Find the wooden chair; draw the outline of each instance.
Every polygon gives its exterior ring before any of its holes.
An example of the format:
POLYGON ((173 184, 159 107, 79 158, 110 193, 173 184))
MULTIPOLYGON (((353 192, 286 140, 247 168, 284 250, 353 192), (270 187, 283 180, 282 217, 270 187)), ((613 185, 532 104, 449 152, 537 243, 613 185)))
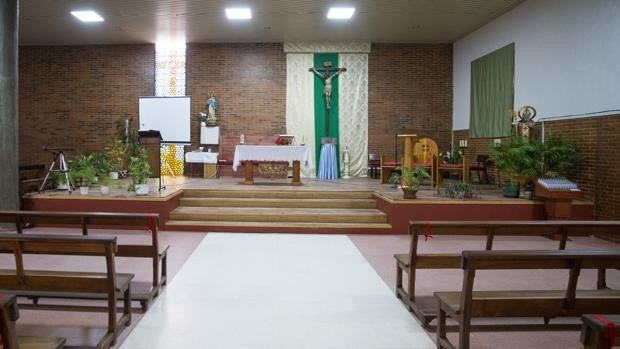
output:
POLYGON ((12 294, 0 294, 0 333, 2 341, 2 349, 18 349, 22 348, 31 349, 59 349, 64 347, 66 339, 61 337, 44 336, 17 336, 15 327, 15 323, 19 317, 19 313, 17 305, 17 297, 12 294))
MULTIPOLYGON (((471 324, 472 318, 483 317, 540 317, 546 319, 564 316, 579 316, 589 313, 603 313, 620 314, 620 290, 600 289, 577 289, 578 279, 582 269, 613 269, 620 268, 620 250, 610 251, 463 251, 462 256, 463 282, 461 292, 434 292, 438 303, 437 348, 457 348, 446 337, 446 320, 448 316, 458 322, 459 334, 459 349, 470 349, 470 332, 474 329, 471 324), (489 270, 531 270, 540 269, 569 270, 569 275, 566 288, 558 290, 519 290, 473 291, 476 271, 489 270)), ((544 325, 527 325, 505 324, 506 330, 545 329, 554 329, 545 321, 544 325)), ((496 331, 502 325, 492 325, 496 331)), ((567 325, 558 328, 566 329, 567 325)))
POLYGON ((465 183, 469 182, 469 173, 465 156, 464 158, 463 156, 462 163, 458 164, 451 164, 445 163, 436 156, 433 161, 435 169, 436 179, 434 186, 437 187, 441 185, 443 180, 443 175, 445 172, 452 173, 456 173, 460 174, 463 182, 465 183))
POLYGON ((377 154, 369 153, 368 156, 368 171, 369 177, 375 179, 379 178, 380 160, 377 154))
POLYGON ((395 171, 396 167, 401 166, 402 162, 402 161, 389 161, 386 155, 381 155, 380 158, 380 170, 381 184, 385 184, 389 182, 389 178, 391 173, 395 171))
POLYGON ((487 170, 487 163, 490 155, 482 154, 478 154, 476 157, 476 164, 469 165, 468 175, 471 180, 471 174, 474 170, 477 174, 479 183, 482 183, 482 179, 481 172, 484 177, 484 181, 487 185, 489 182, 487 170))

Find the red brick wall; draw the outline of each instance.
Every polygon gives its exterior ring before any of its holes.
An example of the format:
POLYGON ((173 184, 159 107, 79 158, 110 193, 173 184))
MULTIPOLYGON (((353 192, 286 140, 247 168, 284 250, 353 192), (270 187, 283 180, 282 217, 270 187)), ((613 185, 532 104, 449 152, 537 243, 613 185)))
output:
MULTIPOLYGON (((421 137, 427 137, 436 140, 441 151, 448 149, 452 124, 452 44, 435 45, 413 44, 402 45, 392 44, 373 44, 369 59, 369 153, 388 154, 392 159, 394 152, 394 134, 399 133, 414 133, 421 137)), ((399 158, 403 145, 399 144, 399 158)))
POLYGON ((198 112, 207 110, 206 103, 212 91, 218 100, 219 106, 216 113, 221 134, 240 134, 271 135, 285 133, 286 83, 286 57, 281 44, 189 44, 187 48, 186 93, 192 97, 191 111, 192 115, 192 146, 197 147, 199 140, 199 129, 198 112))
POLYGON ((132 118, 136 128, 138 123, 138 96, 154 95, 154 45, 112 45, 108 46, 46 46, 20 47, 19 58, 19 117, 20 139, 20 164, 50 163, 51 155, 42 151, 41 146, 75 148, 68 156, 84 152, 101 151, 114 137, 114 121, 121 118, 132 118))
MULTIPOLYGON (((119 45, 106 46, 20 47, 20 152, 22 164, 50 162, 49 155, 41 152, 41 145, 75 147, 76 153, 101 150, 114 136, 113 121, 119 118, 132 117, 137 127, 137 96, 154 95, 154 45, 119 45)), ((198 113, 205 110, 209 93, 213 91, 220 103, 217 113, 222 134, 276 134, 285 133, 286 57, 281 44, 189 44, 187 48, 187 67, 186 94, 192 96, 192 143, 196 148, 199 138, 198 113)), ((452 108, 452 45, 402 45, 382 44, 373 46, 369 58, 369 152, 393 154, 394 133, 409 132, 435 139, 443 150, 449 146, 452 108)))
MULTIPOLYGON (((586 199, 594 201, 596 219, 620 219, 620 158, 617 153, 620 148, 620 115, 584 118, 545 122, 545 132, 547 136, 551 134, 561 137, 565 140, 573 142, 577 145, 584 158, 583 162, 579 168, 577 174, 571 179, 577 182, 584 193, 586 199)), ((492 139, 469 139, 467 153, 469 161, 475 159, 475 155, 481 153, 488 154, 488 146, 492 143, 492 139)), ((458 144, 458 139, 468 139, 468 130, 455 131, 455 143, 458 144)), ((491 172, 496 176, 497 172, 491 167, 491 172)), ((537 125, 536 133, 540 132, 540 125, 537 125)))

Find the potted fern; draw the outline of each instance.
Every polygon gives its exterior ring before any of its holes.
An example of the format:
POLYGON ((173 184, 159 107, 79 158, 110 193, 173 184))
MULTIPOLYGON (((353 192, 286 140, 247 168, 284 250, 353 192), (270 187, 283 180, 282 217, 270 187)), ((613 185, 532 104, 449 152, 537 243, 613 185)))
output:
POLYGON ((82 154, 73 159, 72 165, 69 172, 70 179, 73 184, 80 188, 80 195, 87 195, 88 193, 90 184, 93 182, 95 175, 95 169, 93 165, 93 159, 92 155, 86 154, 82 154))
POLYGON ((427 179, 431 177, 425 169, 421 167, 417 167, 413 168, 404 166, 399 166, 395 169, 401 171, 401 188, 403 191, 403 199, 416 199, 416 194, 419 189, 419 185, 423 179, 427 179))
POLYGON ((128 168, 129 175, 132 181, 132 183, 129 190, 135 189, 136 195, 147 195, 149 190, 147 182, 151 172, 150 167, 148 163, 148 154, 146 150, 142 148, 138 148, 136 156, 131 157, 128 168))
MULTIPOLYGON (((517 137, 511 138, 509 142, 496 146, 490 147, 490 153, 494 156, 497 168, 502 171, 508 174, 514 184, 520 187, 525 187, 534 180, 541 177, 557 177, 566 174, 580 163, 582 158, 575 145, 564 141, 558 137, 550 136, 543 142, 536 140, 530 140, 517 137)), ((507 191, 503 189, 504 195, 507 196, 507 191)), ((517 193, 514 197, 518 197, 518 188, 517 193)))

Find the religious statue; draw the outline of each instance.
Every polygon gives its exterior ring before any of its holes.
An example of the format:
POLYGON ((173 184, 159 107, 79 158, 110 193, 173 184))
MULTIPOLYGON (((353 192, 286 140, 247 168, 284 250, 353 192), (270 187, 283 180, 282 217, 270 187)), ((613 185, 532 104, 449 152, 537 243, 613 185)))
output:
POLYGON ((215 125, 217 120, 216 119, 215 113, 217 108, 218 108, 218 102, 216 98, 213 93, 210 93, 210 97, 207 101, 208 109, 207 123, 210 125, 215 125))
POLYGON ((533 128, 534 122, 533 120, 537 113, 535 108, 531 106, 524 106, 518 110, 518 114, 519 120, 518 122, 519 130, 518 134, 525 139, 530 139, 531 135, 531 129, 533 128))
POLYGON ((325 67, 317 69, 313 67, 309 69, 311 71, 324 81, 324 88, 323 93, 325 97, 326 104, 326 108, 329 110, 331 107, 332 81, 332 77, 333 78, 346 70, 346 68, 331 68, 331 62, 327 61, 323 63, 325 67))

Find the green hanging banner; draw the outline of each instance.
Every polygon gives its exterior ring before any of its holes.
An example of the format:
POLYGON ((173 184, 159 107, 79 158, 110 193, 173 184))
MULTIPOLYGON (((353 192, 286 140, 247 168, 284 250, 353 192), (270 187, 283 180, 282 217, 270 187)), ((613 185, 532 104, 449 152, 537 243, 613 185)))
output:
MULTIPOLYGON (((328 112, 326 107, 325 88, 325 80, 315 74, 314 79, 314 103, 315 117, 314 121, 315 127, 315 159, 317 175, 319 170, 319 160, 321 148, 321 138, 328 137, 336 138, 336 146, 338 177, 340 177, 339 140, 339 109, 338 86, 338 76, 331 79, 332 88, 331 93, 329 115, 329 134, 327 134, 327 122, 328 112)), ((331 67, 335 68, 338 67, 338 53, 318 53, 314 55, 314 69, 325 68, 324 62, 328 61, 331 62, 331 67)))

